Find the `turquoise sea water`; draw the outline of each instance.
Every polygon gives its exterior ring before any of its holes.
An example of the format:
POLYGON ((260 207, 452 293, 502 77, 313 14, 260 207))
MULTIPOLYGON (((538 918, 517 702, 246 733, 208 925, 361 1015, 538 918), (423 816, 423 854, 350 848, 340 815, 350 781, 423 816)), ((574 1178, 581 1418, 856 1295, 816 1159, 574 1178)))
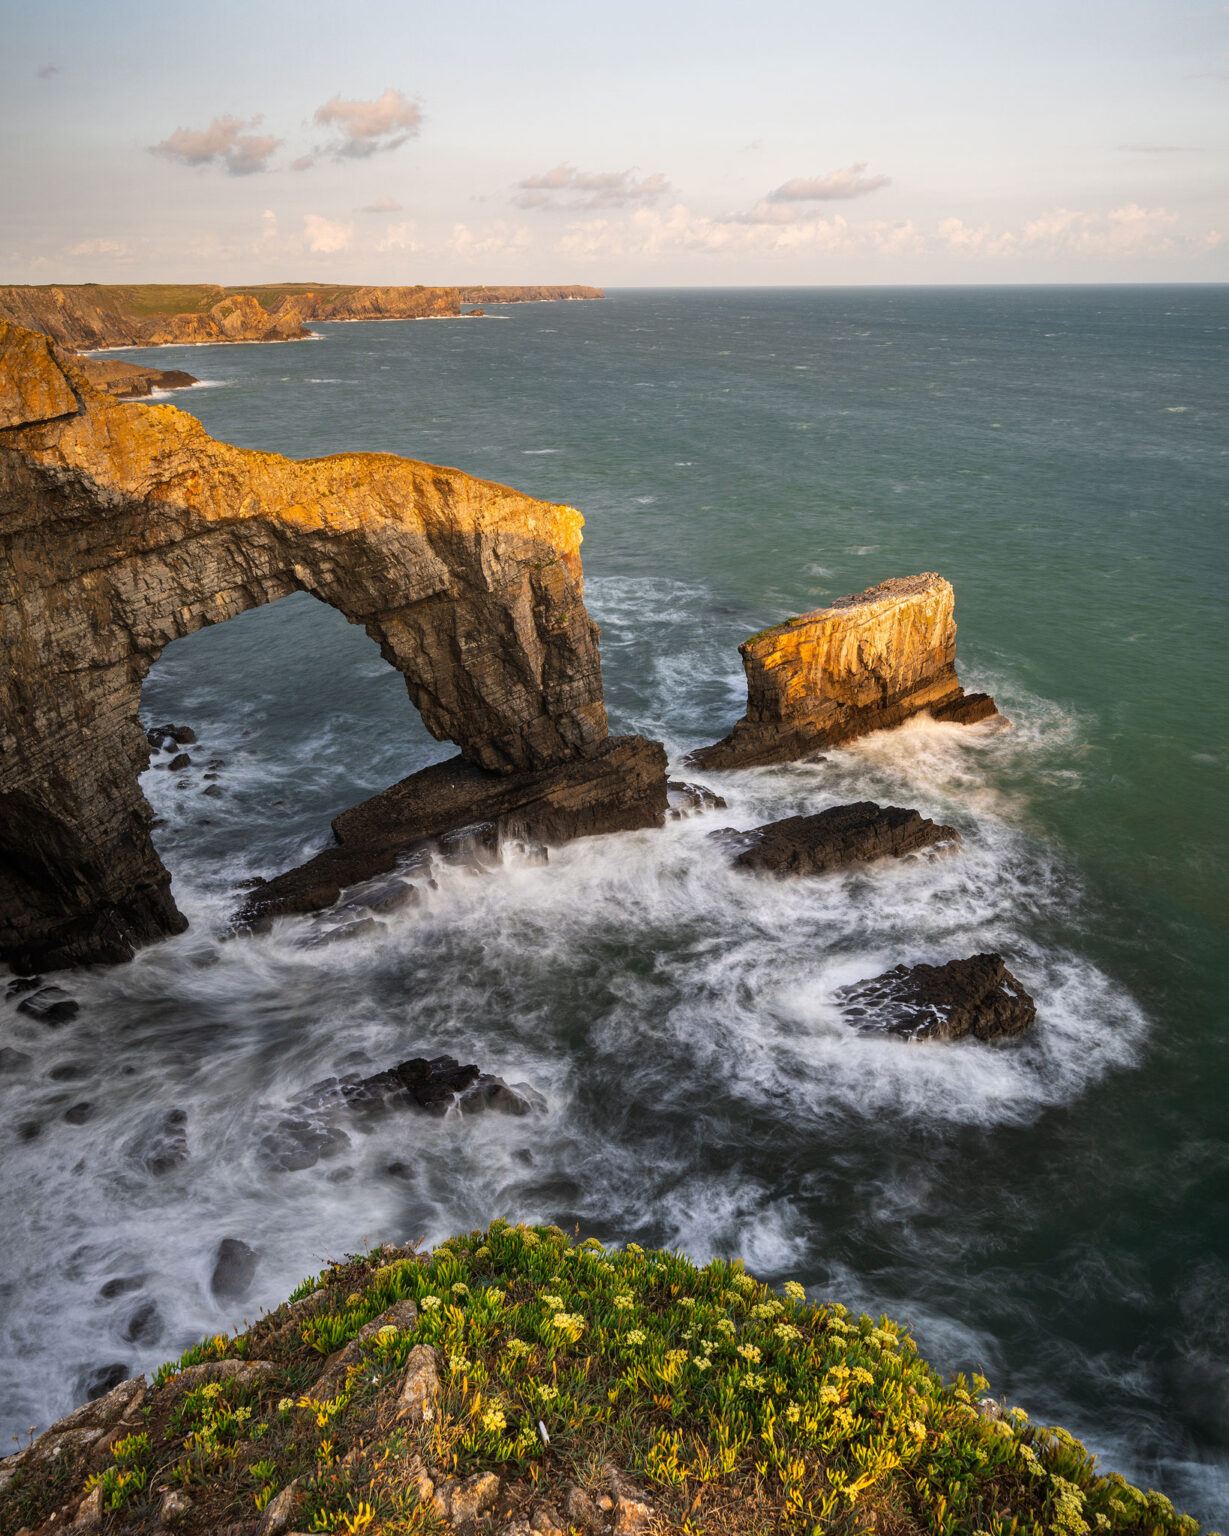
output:
POLYGON ((143 699, 149 718, 191 722, 202 738, 183 788, 157 768, 145 780, 190 932, 119 970, 73 979, 83 1013, 51 1042, 4 1005, 5 1038, 32 1059, 0 1089, 0 1123, 38 1122, 32 1141, 8 1133, 0 1406, 15 1430, 67 1409, 98 1365, 147 1368, 205 1331, 240 1320, 207 1289, 219 1237, 240 1236, 261 1254, 251 1307, 274 1303, 318 1259, 388 1237, 439 1236, 501 1216, 577 1223, 597 1236, 743 1255, 763 1275, 907 1320, 937 1365, 985 1371, 994 1392, 1078 1433, 1111 1464, 1215 1524, 1229 1520, 1229 1053, 1222 995, 1227 901, 1225 653, 1229 289, 626 291, 601 302, 502 307, 483 320, 322 326, 312 343, 124 353, 201 375, 206 385, 172 398, 220 438, 298 456, 370 448, 444 462, 584 511, 587 603, 599 621, 611 725, 662 737, 674 757, 725 732, 742 707, 737 642, 752 630, 892 575, 937 569, 956 585, 961 680, 996 693, 1011 732, 915 724, 806 765, 710 777, 730 811, 556 851, 549 863, 444 879, 431 904, 358 943, 317 946, 308 920, 256 941, 220 940, 238 879, 283 868, 320 845, 335 812, 451 749, 430 740, 372 641, 303 595, 176 643, 152 672, 143 699), (259 1134, 313 1080, 444 1050, 540 1089, 549 1109, 527 1120, 385 1122, 315 1168, 273 1175, 259 1162, 259 1134), (833 988, 901 961, 939 960, 997 947, 1039 1001, 1034 1037, 1010 1048, 904 1048, 851 1035, 831 1008, 833 988), (867 796, 919 808, 963 828, 959 859, 773 887, 732 877, 705 832, 867 796), (149 1117, 172 1105, 188 1112, 188 1161, 155 1178, 131 1151, 149 1117), (63 1106, 84 1097, 97 1105, 87 1124, 64 1124, 63 1106), (223 798, 203 798, 204 763, 217 757, 223 798), (115 1276, 141 1276, 133 1293, 99 1296, 115 1276), (153 1301, 157 1320, 133 1331, 136 1308, 153 1301))

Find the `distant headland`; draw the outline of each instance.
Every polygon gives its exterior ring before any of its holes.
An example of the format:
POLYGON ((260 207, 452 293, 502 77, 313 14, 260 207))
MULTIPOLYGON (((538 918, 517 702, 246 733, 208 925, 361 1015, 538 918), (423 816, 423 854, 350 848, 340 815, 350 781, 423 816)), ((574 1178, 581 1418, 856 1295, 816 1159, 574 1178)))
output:
POLYGON ((153 284, 0 286, 0 319, 45 333, 63 347, 95 350, 116 347, 300 340, 309 337, 309 322, 353 320, 396 320, 461 316, 463 305, 604 298, 602 289, 581 285, 508 287, 465 287, 322 285, 299 283, 236 286, 153 284))

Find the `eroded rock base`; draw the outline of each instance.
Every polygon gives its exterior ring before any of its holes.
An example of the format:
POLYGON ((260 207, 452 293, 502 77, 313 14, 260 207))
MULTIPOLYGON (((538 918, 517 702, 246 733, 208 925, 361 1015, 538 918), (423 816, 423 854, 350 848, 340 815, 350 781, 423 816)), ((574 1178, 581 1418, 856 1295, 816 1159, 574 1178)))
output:
POLYGON ((1033 1000, 1007 968, 999 954, 983 953, 937 966, 923 963, 910 967, 900 965, 876 977, 841 989, 836 995, 844 1017, 862 1031, 888 1034, 912 1041, 952 1041, 972 1037, 982 1042, 1021 1034, 1033 1025, 1037 1013, 1033 1000))
POLYGON ((317 912, 338 903, 342 891, 389 872, 401 861, 451 842, 493 846, 508 839, 558 845, 578 837, 660 826, 667 810, 666 757, 662 744, 635 735, 607 739, 593 756, 535 772, 505 775, 489 772, 459 757, 414 774, 338 816, 332 825, 337 842, 306 863, 253 889, 235 921, 240 928, 262 930, 278 916, 317 912))
POLYGON ((733 861, 736 867, 781 876, 801 876, 887 857, 902 858, 932 847, 956 847, 961 839, 956 829, 925 818, 916 810, 892 806, 882 807, 871 801, 833 807, 813 815, 789 817, 742 833, 728 828, 711 834, 739 849, 733 861))

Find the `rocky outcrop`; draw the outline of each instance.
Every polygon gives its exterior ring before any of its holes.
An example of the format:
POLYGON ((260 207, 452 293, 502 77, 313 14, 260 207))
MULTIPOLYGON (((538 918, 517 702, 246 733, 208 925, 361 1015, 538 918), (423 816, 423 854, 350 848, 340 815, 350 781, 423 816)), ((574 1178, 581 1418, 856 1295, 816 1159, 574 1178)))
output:
POLYGON ((897 966, 878 976, 840 989, 836 995, 843 1016, 865 1033, 882 1033, 913 1041, 955 1041, 971 1036, 981 1042, 1020 1035, 1034 1024, 1036 1013, 1034 1001, 1006 967, 1000 954, 984 953, 938 965, 897 966))
POLYGON ((74 361, 37 335, 0 322, 0 640, 7 663, 0 675, 0 957, 19 969, 126 959, 136 944, 182 929, 166 872, 149 839, 150 811, 136 783, 150 752, 138 715, 141 680, 169 641, 295 591, 308 591, 363 626, 398 670, 431 733, 457 742, 467 763, 497 778, 601 758, 607 731, 595 626, 582 603, 581 514, 457 472, 388 455, 350 453, 298 462, 217 442, 192 417, 165 405, 124 404, 96 391, 74 361))
POLYGON ((120 361, 118 359, 81 357, 77 360, 80 368, 95 388, 120 398, 146 398, 155 390, 172 390, 189 387, 200 381, 192 375, 182 370, 163 370, 120 361))
POLYGON ((93 350, 107 347, 296 340, 308 337, 310 321, 413 319, 460 315, 461 302, 511 302, 554 299, 598 299, 602 290, 581 287, 472 289, 462 292, 455 287, 282 284, 229 289, 216 285, 84 285, 0 286, 0 319, 49 335, 58 345, 93 350))
POLYGON ((868 862, 887 857, 901 858, 935 846, 955 847, 960 841, 958 830, 923 817, 915 810, 891 806, 881 807, 871 801, 832 807, 815 815, 789 817, 742 833, 723 828, 710 835, 739 850, 732 861, 736 867, 781 876, 809 875, 852 864, 868 862))
POLYGON ((950 583, 935 573, 893 579, 761 632, 739 646, 749 687, 746 714, 722 741, 692 753, 691 762, 708 769, 748 767, 805 758, 829 746, 896 724, 924 711, 941 720, 969 725, 997 714, 993 700, 983 694, 965 695, 955 673, 954 593, 950 583))
MULTIPOLYGON (((502 776, 458 757, 416 773, 338 816, 331 825, 337 842, 306 863, 256 888, 237 917, 239 927, 265 927, 277 916, 316 911, 334 905, 343 893, 413 857, 433 856, 447 858, 470 852, 476 844, 496 859, 501 842, 516 839, 555 845, 578 837, 661 825, 667 808, 666 757, 662 745, 637 736, 607 738, 591 756, 533 772, 502 776)), ((371 904, 361 890, 348 897, 356 918, 371 904)), ((388 894, 382 886, 374 895, 382 903, 388 894)))

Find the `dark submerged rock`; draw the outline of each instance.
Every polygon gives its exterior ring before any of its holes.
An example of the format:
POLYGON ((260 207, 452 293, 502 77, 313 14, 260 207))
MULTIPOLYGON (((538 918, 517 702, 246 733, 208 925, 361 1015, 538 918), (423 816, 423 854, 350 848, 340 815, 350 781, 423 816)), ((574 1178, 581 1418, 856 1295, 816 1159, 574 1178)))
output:
POLYGON ((94 1113, 95 1107, 91 1102, 82 1101, 70 1107, 64 1114, 63 1118, 68 1124, 81 1125, 91 1119, 94 1113))
POLYGON ((892 806, 882 807, 873 802, 860 802, 833 807, 813 815, 786 818, 742 833, 726 828, 710 834, 739 849, 733 861, 736 867, 783 876, 812 874, 851 864, 863 863, 886 857, 902 858, 934 846, 959 844, 960 838, 957 829, 931 821, 915 810, 892 806))
POLYGON ((219 1243, 210 1280, 210 1290, 216 1299, 224 1301, 239 1301, 250 1291, 259 1261, 257 1253, 242 1240, 227 1236, 219 1243))
POLYGON ((176 772, 183 770, 192 765, 192 760, 189 754, 185 752, 181 752, 171 759, 167 766, 169 771, 176 772))
POLYGON ((11 998, 22 995, 35 990, 43 985, 43 977, 35 975, 15 978, 8 983, 5 994, 6 998, 11 998))
POLYGON ((158 1342, 163 1332, 163 1326, 156 1302, 151 1300, 143 1303, 132 1313, 123 1331, 123 1338, 127 1342, 143 1346, 150 1346, 158 1342))
POLYGON ((982 1042, 1019 1035, 1032 1026, 1036 1016, 1035 1003, 997 954, 983 953, 938 965, 920 964, 910 967, 900 965, 876 977, 840 989, 836 995, 844 1017, 864 1032, 880 1032, 911 1040, 959 1040, 970 1036, 982 1042))
POLYGON ((123 1295, 139 1290, 144 1282, 144 1275, 125 1276, 115 1277, 103 1284, 98 1293, 101 1299, 111 1300, 123 1295))
POLYGON ((46 986, 26 997, 18 1005, 18 1011, 51 1026, 59 1025, 73 1018, 80 1010, 80 1005, 61 988, 54 986, 46 986))
POLYGON ((181 1108, 172 1108, 161 1113, 138 1139, 130 1145, 130 1152, 154 1175, 163 1175, 186 1160, 188 1155, 187 1126, 187 1112, 181 1108))
POLYGON ((341 1130, 301 1115, 287 1115, 280 1118, 260 1140, 257 1157, 267 1170, 277 1172, 301 1171, 312 1166, 318 1161, 340 1155, 350 1144, 350 1138, 341 1130))
POLYGON ((0 1075, 20 1070, 23 1066, 28 1065, 31 1059, 28 1054, 9 1047, 2 1047, 0 1051, 0 1075))

